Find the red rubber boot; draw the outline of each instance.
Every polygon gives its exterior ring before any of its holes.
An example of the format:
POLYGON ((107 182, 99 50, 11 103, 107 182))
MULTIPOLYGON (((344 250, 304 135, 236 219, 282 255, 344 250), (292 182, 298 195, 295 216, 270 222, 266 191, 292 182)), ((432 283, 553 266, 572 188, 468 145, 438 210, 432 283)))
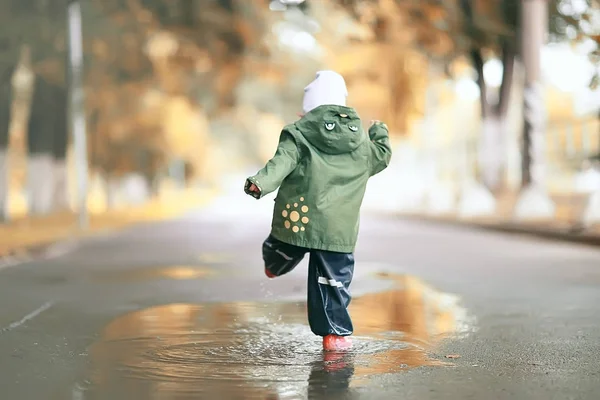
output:
POLYGON ((277 277, 277 275, 272 274, 269 270, 265 268, 265 274, 268 278, 272 279, 277 277))
POLYGON ((350 337, 346 336, 339 336, 331 334, 327 336, 323 337, 323 349, 326 351, 343 351, 351 349, 352 345, 352 341, 350 337))

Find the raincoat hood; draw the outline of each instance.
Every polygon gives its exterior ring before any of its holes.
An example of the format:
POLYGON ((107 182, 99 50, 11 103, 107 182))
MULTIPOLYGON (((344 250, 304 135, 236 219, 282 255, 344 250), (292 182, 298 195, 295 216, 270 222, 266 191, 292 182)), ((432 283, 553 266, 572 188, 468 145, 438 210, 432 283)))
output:
POLYGON ((335 105, 322 105, 313 109, 298 121, 294 125, 310 144, 320 151, 327 154, 342 154, 352 152, 358 148, 367 138, 362 126, 361 120, 356 111, 351 107, 335 105))

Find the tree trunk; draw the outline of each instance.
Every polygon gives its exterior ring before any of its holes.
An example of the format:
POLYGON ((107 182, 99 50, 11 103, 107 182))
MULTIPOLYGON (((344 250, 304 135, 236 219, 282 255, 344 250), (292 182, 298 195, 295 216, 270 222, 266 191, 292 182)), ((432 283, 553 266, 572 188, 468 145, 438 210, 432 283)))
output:
POLYGON ((543 89, 540 84, 536 82, 525 86, 524 95, 524 128, 522 158, 522 188, 532 184, 537 185, 542 184, 544 179, 544 163, 543 159, 544 147, 544 132, 545 128, 544 103, 543 89))
POLYGON ((105 200, 106 210, 110 210, 114 209, 117 203, 118 185, 118 180, 109 172, 105 172, 104 176, 105 188, 105 200))
POLYGON ((474 67, 477 73, 477 81, 480 91, 480 109, 482 125, 482 130, 479 143, 478 160, 479 177, 481 181, 488 189, 493 190, 499 179, 499 169, 500 171, 498 148, 500 131, 500 121, 494 117, 493 107, 489 103, 487 86, 483 73, 484 61, 480 50, 476 49, 471 52, 471 59, 474 67))
POLYGON ((547 31, 547 0, 522 0, 522 58, 525 69, 524 108, 524 122, 522 160, 522 191, 515 207, 515 217, 519 219, 550 219, 555 217, 556 206, 548 194, 545 185, 545 107, 543 88, 540 77, 541 73, 541 49, 544 44, 547 31))
POLYGON ((482 130, 478 163, 482 182, 489 190, 495 192, 501 189, 503 185, 503 178, 506 167, 507 157, 506 121, 514 73, 515 52, 513 46, 509 41, 503 44, 502 60, 503 73, 498 102, 494 105, 489 104, 487 87, 483 73, 484 60, 479 50, 472 51, 472 60, 478 75, 477 81, 480 91, 482 130))
POLYGON ((160 182, 158 174, 155 168, 155 161, 156 155, 153 151, 145 149, 145 156, 143 164, 141 167, 146 180, 147 180, 149 188, 149 194, 151 198, 157 198, 160 193, 160 182))
POLYGON ((479 161, 480 169, 480 176, 483 184, 492 192, 498 191, 502 185, 503 165, 504 165, 505 143, 504 136, 505 118, 494 113, 482 119, 482 133, 480 145, 480 157, 479 161))
POLYGON ((68 134, 68 122, 67 118, 68 100, 68 96, 66 90, 60 86, 54 89, 55 95, 55 122, 53 155, 54 169, 54 198, 53 207, 54 211, 60 211, 69 209, 68 177, 67 164, 68 134))
POLYGON ((185 163, 182 159, 178 158, 173 158, 169 166, 169 177, 171 178, 178 188, 183 188, 186 186, 185 167, 185 163))
POLYGON ((525 70, 524 109, 524 125, 522 159, 522 187, 533 185, 537 186, 542 185, 545 178, 544 144, 545 140, 545 106, 543 88, 540 78, 541 64, 541 47, 544 43, 546 29, 545 12, 547 5, 544 0, 523 1, 523 58, 525 70))
POLYGON ((596 167, 600 169, 600 107, 596 116, 596 117, 598 120, 598 154, 597 152, 594 156, 594 160, 597 164, 596 167))
POLYGON ((8 193, 9 189, 8 178, 8 155, 9 133, 11 115, 12 95, 12 88, 11 84, 12 68, 6 71, 5 76, 0 76, 0 163, 0 222, 5 221, 8 217, 8 193))
POLYGON ((51 86, 41 77, 37 76, 35 82, 28 127, 28 182, 29 210, 31 215, 41 215, 49 213, 52 209, 54 190, 54 135, 56 122, 53 91, 51 86))

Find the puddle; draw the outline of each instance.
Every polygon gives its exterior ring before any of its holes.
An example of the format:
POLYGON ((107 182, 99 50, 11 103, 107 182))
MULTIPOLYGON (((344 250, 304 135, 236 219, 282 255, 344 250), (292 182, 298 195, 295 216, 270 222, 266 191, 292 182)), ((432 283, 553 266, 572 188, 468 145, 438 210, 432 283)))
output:
POLYGON ((169 266, 167 267, 139 268, 135 269, 125 270, 103 271, 93 274, 92 280, 99 282, 117 282, 130 283, 133 281, 140 281, 160 279, 183 280, 187 280, 203 278, 213 274, 209 268, 189 266, 169 266))
POLYGON ((311 333, 306 322, 306 306, 302 303, 279 303, 173 304, 150 308, 121 316, 104 328, 100 339, 90 350, 92 368, 85 399, 186 399, 209 398, 274 399, 323 398, 336 394, 343 394, 368 384, 371 376, 399 372, 417 367, 452 365, 429 356, 441 339, 468 332, 470 321, 465 310, 459 306, 456 298, 436 291, 417 279, 406 276, 388 276, 396 281, 397 289, 362 296, 353 300, 351 310, 355 328, 354 349, 346 354, 322 353, 320 339, 311 333))

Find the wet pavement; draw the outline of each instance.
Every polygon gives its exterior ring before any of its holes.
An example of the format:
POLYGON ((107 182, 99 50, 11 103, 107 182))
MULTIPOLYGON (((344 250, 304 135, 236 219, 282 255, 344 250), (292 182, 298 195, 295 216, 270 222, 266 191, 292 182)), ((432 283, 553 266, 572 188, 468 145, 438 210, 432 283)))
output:
POLYGON ((269 231, 270 202, 229 196, 219 199, 214 205, 175 221, 145 225, 84 240, 70 252, 49 260, 25 263, 0 270, 0 384, 3 400, 238 399, 371 399, 401 397, 405 399, 597 399, 600 392, 600 249, 403 220, 386 215, 365 214, 361 225, 351 311, 356 330, 355 347, 351 352, 323 354, 319 339, 311 334, 306 322, 306 261, 290 275, 269 281, 262 274, 260 244, 269 231))
MULTIPOLYGON (((108 324, 89 351, 93 367, 86 391, 88 398, 149 398, 151 393, 162 398, 177 398, 183 394, 192 398, 298 398, 302 394, 321 391, 344 393, 354 386, 367 383, 370 376, 385 373, 393 373, 424 366, 452 366, 429 355, 428 351, 442 336, 468 332, 467 319, 460 320, 450 307, 412 298, 411 291, 421 284, 408 277, 392 277, 398 284, 389 291, 366 294, 357 298, 351 306, 357 328, 354 348, 351 352, 322 354, 320 344, 306 327, 306 305, 300 302, 278 303, 243 302, 208 304, 172 304, 148 308, 121 316, 108 324), (427 317, 433 318, 435 326, 426 326, 427 317), (425 307, 434 307, 427 316, 425 307), (415 314, 414 307, 423 308, 415 314)), ((418 288, 415 295, 422 296, 423 292, 418 288)))

